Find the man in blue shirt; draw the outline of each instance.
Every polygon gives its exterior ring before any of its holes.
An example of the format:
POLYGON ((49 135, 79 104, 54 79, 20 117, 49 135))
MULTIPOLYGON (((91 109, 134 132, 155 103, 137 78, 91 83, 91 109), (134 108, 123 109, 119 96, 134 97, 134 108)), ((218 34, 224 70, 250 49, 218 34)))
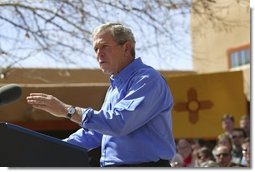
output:
POLYGON ((93 33, 93 45, 98 63, 103 72, 110 75, 110 85, 106 94, 104 103, 99 111, 89 108, 76 107, 65 103, 53 96, 42 93, 31 93, 27 98, 27 102, 35 108, 46 111, 57 117, 66 117, 82 126, 79 130, 68 137, 64 141, 89 149, 97 148, 101 146, 101 153, 100 166, 107 166, 169 166, 169 161, 175 154, 176 149, 174 139, 172 132, 172 120, 171 111, 173 104, 173 99, 168 85, 160 73, 151 67, 144 64, 140 58, 135 58, 135 39, 131 30, 119 23, 107 23, 96 28, 93 33))

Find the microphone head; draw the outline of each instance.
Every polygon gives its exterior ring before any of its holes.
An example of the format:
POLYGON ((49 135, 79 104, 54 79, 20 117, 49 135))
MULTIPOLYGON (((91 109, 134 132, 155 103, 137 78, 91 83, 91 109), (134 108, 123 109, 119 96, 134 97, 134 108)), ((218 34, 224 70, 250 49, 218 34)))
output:
POLYGON ((9 85, 2 86, 0 89, 0 106, 3 105, 16 101, 21 97, 22 91, 20 86, 16 84, 7 84, 9 85))

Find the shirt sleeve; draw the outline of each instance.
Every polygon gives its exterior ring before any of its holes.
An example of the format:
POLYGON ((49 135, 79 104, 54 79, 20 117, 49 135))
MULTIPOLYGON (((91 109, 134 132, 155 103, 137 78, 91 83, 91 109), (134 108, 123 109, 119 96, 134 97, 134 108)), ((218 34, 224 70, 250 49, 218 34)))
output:
POLYGON ((81 128, 72 134, 67 138, 66 138, 62 140, 72 144, 88 149, 88 150, 91 149, 101 146, 101 144, 102 134, 92 131, 81 128))
POLYGON ((128 84, 129 86, 126 93, 124 97, 115 104, 112 110, 102 109, 99 111, 95 111, 91 109, 84 111, 83 118, 82 127, 89 129, 91 129, 103 134, 115 136, 120 136, 125 135, 131 132, 144 125, 149 121, 155 117, 159 115, 164 111, 169 110, 172 105, 173 100, 168 86, 165 81, 160 74, 156 73, 149 74, 141 74, 134 77, 130 80, 128 84))

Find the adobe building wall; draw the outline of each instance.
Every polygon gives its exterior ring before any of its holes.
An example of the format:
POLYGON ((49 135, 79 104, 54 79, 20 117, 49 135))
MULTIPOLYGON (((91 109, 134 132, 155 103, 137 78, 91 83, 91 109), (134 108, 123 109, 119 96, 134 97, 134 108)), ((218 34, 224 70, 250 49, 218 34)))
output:
MULTIPOLYGON (((48 84, 73 83, 109 83, 109 75, 104 74, 100 69, 49 69, 27 68, 21 69, 23 68, 13 68, 6 72, 2 71, 3 78, 1 79, 0 77, 0 84, 12 83, 31 84, 48 84)), ((194 72, 190 71, 159 71, 163 76, 168 77, 186 75, 190 74, 194 74, 194 72)), ((1 75, 1 70, 0 73, 1 75)))
MULTIPOLYGON (((250 45, 250 8, 248 3, 244 2, 239 3, 235 1, 221 0, 214 3, 210 3, 215 6, 215 15, 218 16, 220 21, 216 21, 214 26, 209 22, 205 22, 201 23, 201 15, 195 15, 192 12, 191 21, 192 38, 193 66, 194 70, 198 73, 209 73, 216 72, 229 71, 229 58, 227 53, 229 49, 235 48, 246 45, 250 45), (224 25, 220 22, 225 19, 228 23, 232 22, 231 25, 224 25), (224 6, 228 8, 222 8, 219 11, 219 6, 224 6)), ((194 3, 198 2, 196 0, 194 3)))

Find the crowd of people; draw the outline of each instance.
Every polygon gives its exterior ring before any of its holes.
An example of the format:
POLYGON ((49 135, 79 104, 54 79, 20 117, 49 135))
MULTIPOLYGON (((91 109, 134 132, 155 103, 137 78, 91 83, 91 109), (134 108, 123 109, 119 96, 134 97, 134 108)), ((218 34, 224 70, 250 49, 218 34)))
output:
POLYGON ((212 145, 206 144, 206 142, 202 140, 198 140, 180 139, 176 141, 176 146, 177 152, 174 158, 170 161, 171 167, 251 167, 250 156, 250 120, 249 115, 242 116, 239 122, 239 126, 235 128, 235 120, 234 116, 227 114, 222 116, 221 124, 223 132, 219 134, 214 144, 212 145))

